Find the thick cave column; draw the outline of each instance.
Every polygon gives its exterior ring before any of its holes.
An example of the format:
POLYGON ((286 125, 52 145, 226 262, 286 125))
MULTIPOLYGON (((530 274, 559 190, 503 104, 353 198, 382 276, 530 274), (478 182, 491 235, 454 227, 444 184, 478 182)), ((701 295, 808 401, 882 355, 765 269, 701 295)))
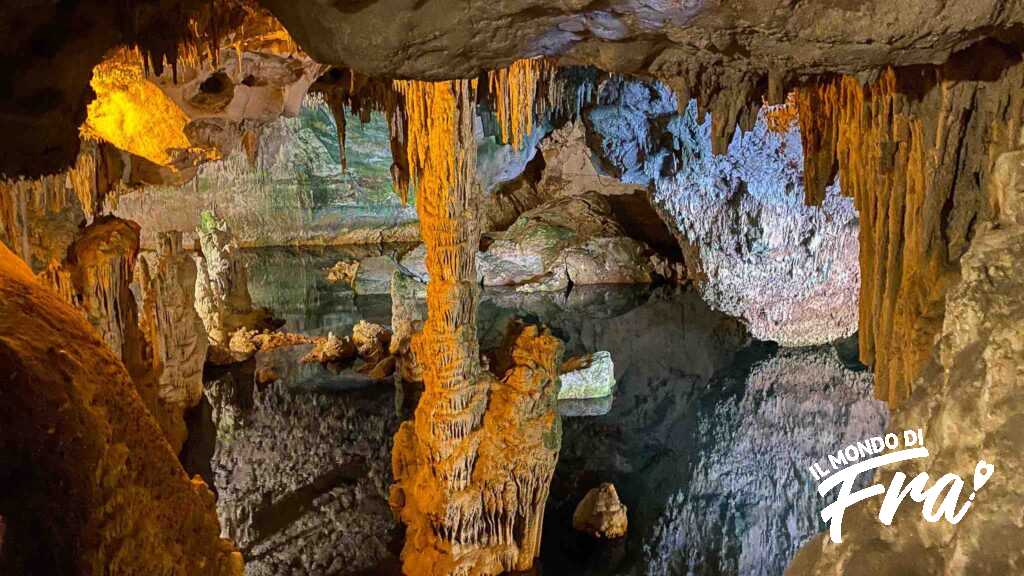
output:
POLYGON ((538 552, 543 509, 560 439, 555 403, 560 343, 546 332, 529 326, 512 335, 502 363, 504 378, 501 382, 481 365, 475 322, 479 295, 475 262, 480 234, 478 216, 479 194, 475 176, 475 147, 472 124, 475 107, 475 82, 466 81, 427 83, 414 81, 399 83, 408 120, 408 150, 430 277, 427 290, 428 317, 421 333, 412 338, 415 354, 422 367, 425 389, 412 421, 404 423, 396 435, 393 462, 396 485, 392 486, 391 504, 407 527, 403 566, 407 574, 492 574, 529 568, 538 552))

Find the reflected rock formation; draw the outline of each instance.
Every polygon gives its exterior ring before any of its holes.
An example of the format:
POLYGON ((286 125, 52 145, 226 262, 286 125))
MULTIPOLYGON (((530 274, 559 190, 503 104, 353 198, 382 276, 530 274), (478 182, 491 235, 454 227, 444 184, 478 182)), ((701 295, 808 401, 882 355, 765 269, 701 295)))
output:
POLYGON ((339 393, 313 387, 307 383, 278 381, 267 385, 254 384, 252 374, 227 372, 207 385, 217 429, 206 431, 216 443, 212 463, 213 485, 218 493, 217 510, 225 534, 235 541, 246 559, 246 573, 252 576, 277 576, 374 572, 397 562, 393 544, 401 534, 387 504, 391 440, 399 422, 387 387, 339 393))
MULTIPOLYGON (((773 357, 754 365, 743 381, 728 382, 701 401, 695 440, 699 454, 690 473, 688 484, 670 497, 645 547, 645 574, 671 574, 771 576, 781 574, 799 547, 822 528, 818 512, 834 498, 821 498, 805 467, 823 455, 882 432, 888 417, 884 403, 871 399, 872 378, 869 372, 848 370, 832 348, 782 349, 773 357), (739 386, 739 393, 729 398, 729 392, 739 386)), ((864 477, 857 487, 868 483, 864 477)))

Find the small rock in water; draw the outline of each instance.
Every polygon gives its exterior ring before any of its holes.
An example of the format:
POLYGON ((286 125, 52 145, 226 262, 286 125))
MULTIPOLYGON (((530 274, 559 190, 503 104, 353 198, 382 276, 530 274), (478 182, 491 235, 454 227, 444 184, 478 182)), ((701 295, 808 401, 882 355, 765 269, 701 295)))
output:
POLYGON ((626 534, 628 522, 626 506, 620 502, 614 485, 610 483, 603 483, 598 487, 590 490, 576 508, 573 517, 573 528, 599 538, 610 539, 622 537, 626 534))
POLYGON ((399 267, 391 256, 376 256, 367 258, 358 263, 351 285, 354 293, 358 295, 368 295, 389 294, 391 279, 394 272, 399 267))
POLYGON ((561 385, 558 396, 558 400, 569 399, 603 398, 612 394, 615 386, 614 367, 610 353, 606 351, 599 351, 587 356, 572 358, 563 363, 561 370, 561 385))

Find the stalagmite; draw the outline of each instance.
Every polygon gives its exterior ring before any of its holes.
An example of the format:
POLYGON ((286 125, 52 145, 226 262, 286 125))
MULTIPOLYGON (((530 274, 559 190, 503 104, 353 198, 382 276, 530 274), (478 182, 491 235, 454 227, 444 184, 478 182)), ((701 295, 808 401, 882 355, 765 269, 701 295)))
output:
POLYGON ((911 395, 911 385, 930 355, 935 337, 942 325, 944 295, 956 276, 959 260, 974 235, 976 224, 992 211, 985 192, 998 154, 1012 148, 1024 113, 1024 68, 1018 57, 997 46, 983 45, 934 68, 887 70, 877 80, 865 85, 847 76, 799 89, 797 100, 806 162, 804 176, 808 203, 818 203, 824 196, 824 187, 839 173, 843 193, 853 197, 860 217, 861 288, 859 333, 861 359, 876 370, 876 395, 894 407, 911 395))
POLYGON ((183 250, 181 231, 159 234, 159 246, 152 270, 145 259, 140 260, 139 273, 142 296, 140 324, 147 335, 151 348, 150 359, 153 373, 157 375, 157 394, 163 410, 169 412, 167 420, 182 424, 172 444, 183 442, 186 434, 183 418, 185 410, 194 406, 200 400, 203 388, 202 373, 207 354, 208 340, 204 326, 194 306, 195 285, 197 272, 194 258, 183 250))
POLYGON ((264 328, 271 324, 270 312, 266 309, 253 307, 248 287, 248 274, 244 263, 239 258, 238 247, 226 222, 219 219, 211 213, 205 213, 197 233, 199 237, 202 254, 198 261, 198 271, 195 284, 195 307, 205 327, 211 347, 209 361, 216 363, 229 363, 236 360, 228 350, 232 335, 240 329, 264 328))
POLYGON ((406 574, 471 575, 529 569, 539 549, 543 511, 560 441, 560 424, 555 407, 561 344, 546 332, 530 326, 511 334, 504 358, 495 373, 505 375, 501 382, 481 366, 476 330, 478 293, 475 258, 480 236, 472 118, 475 104, 475 82, 428 83, 412 81, 395 83, 404 98, 408 131, 408 157, 413 184, 417 186, 421 231, 427 250, 426 264, 430 279, 427 288, 428 316, 421 332, 413 337, 412 348, 422 369, 425 389, 412 421, 404 423, 395 437, 391 504, 407 527, 403 564, 406 574))

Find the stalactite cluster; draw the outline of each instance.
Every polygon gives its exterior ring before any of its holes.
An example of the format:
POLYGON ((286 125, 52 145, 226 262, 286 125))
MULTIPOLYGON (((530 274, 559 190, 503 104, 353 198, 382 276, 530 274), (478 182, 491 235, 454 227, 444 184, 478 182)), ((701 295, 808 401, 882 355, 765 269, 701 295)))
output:
POLYGON ((69 207, 80 207, 87 222, 102 212, 105 202, 115 202, 121 168, 119 156, 106 145, 87 142, 82 148, 74 165, 64 172, 33 179, 0 179, 0 240, 7 244, 24 261, 31 264, 34 256, 32 246, 41 242, 46 230, 34 230, 36 221, 49 215, 57 213, 69 207))
POLYGON ((488 93, 496 112, 503 142, 511 144, 518 149, 522 147, 524 138, 532 131, 535 115, 543 110, 544 98, 537 98, 542 84, 551 85, 550 79, 554 76, 555 68, 551 62, 544 58, 519 59, 507 67, 488 72, 488 93))
POLYGON ((955 278, 959 259, 973 236, 977 222, 985 218, 991 206, 986 192, 996 156, 1014 145, 1024 112, 1024 68, 1016 55, 991 44, 952 59, 944 66, 888 70, 866 85, 851 77, 839 77, 799 89, 797 99, 805 157, 805 185, 808 203, 820 203, 825 189, 838 172, 843 193, 853 197, 860 216, 860 244, 861 286, 859 332, 861 359, 876 370, 876 395, 895 406, 911 395, 912 383, 927 360, 942 322, 944 295, 955 278))
POLYGON ((405 202, 408 198, 409 188, 409 176, 405 148, 406 131, 403 99, 391 81, 370 78, 348 68, 332 68, 311 85, 310 92, 322 94, 331 112, 337 127, 341 163, 343 170, 347 169, 346 138, 346 108, 363 122, 369 121, 371 113, 383 113, 388 121, 393 162, 391 173, 394 187, 405 202))
POLYGON ((531 327, 510 345, 508 368, 502 383, 482 367, 475 322, 479 295, 475 259, 480 236, 473 125, 477 83, 465 80, 442 83, 399 81, 394 87, 403 96, 408 129, 407 156, 412 184, 416 185, 422 237, 427 248, 426 265, 430 278, 427 289, 428 317, 421 332, 413 337, 412 348, 422 368, 425 389, 412 421, 403 424, 396 436, 392 462, 396 484, 392 487, 391 504, 407 527, 403 564, 407 574, 465 575, 490 574, 529 568, 538 551, 542 512, 558 449, 557 416, 553 402, 557 395, 558 340, 531 327))

